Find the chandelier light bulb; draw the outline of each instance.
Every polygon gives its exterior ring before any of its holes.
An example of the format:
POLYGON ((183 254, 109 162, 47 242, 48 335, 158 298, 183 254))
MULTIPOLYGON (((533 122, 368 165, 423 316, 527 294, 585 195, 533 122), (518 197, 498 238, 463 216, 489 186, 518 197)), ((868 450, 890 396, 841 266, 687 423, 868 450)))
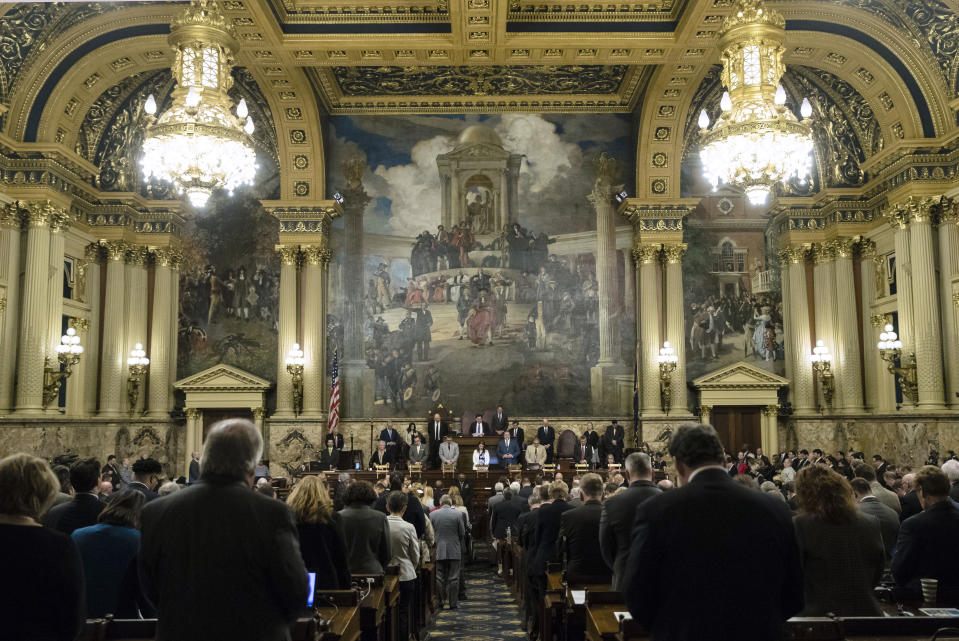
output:
POLYGON ((703 109, 699 115, 698 124, 701 129, 707 129, 710 124, 710 119, 705 109, 703 109))
POLYGON ((237 106, 236 111, 237 116, 242 119, 248 117, 248 108, 245 99, 241 99, 237 106))
POLYGON ((787 99, 787 95, 781 83, 777 88, 775 96, 775 105, 785 105, 787 99))
POLYGON ((247 117, 246 122, 244 126, 244 130, 247 134, 252 135, 255 129, 254 124, 251 117, 247 117))
POLYGON ((724 91, 721 99, 720 106, 723 112, 729 112, 732 108, 732 102, 728 91, 724 91))
POLYGON ((201 98, 200 92, 194 87, 190 87, 190 88, 185 98, 185 103, 187 107, 195 107, 199 105, 201 98))
POLYGON ((153 94, 150 94, 147 98, 144 104, 144 110, 147 114, 151 115, 155 115, 157 109, 157 105, 156 100, 153 94))
POLYGON ((811 117, 813 113, 812 106, 808 98, 804 98, 802 102, 800 110, 800 114, 803 119, 807 119, 811 117))

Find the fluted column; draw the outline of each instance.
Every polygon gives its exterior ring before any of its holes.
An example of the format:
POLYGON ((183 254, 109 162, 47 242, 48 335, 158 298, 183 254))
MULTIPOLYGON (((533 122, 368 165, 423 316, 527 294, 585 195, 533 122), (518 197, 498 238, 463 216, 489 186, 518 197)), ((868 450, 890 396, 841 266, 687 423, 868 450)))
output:
POLYGON ((658 299, 658 282, 660 277, 658 268, 660 244, 643 244, 634 249, 634 259, 640 267, 640 356, 640 378, 642 386, 642 415, 662 415, 659 391, 658 354, 660 346, 659 321, 660 307, 658 299))
POLYGON ((665 333, 673 348, 678 359, 672 377, 671 391, 672 395, 672 413, 682 414, 688 412, 686 377, 685 365, 686 359, 685 349, 686 341, 682 268, 682 259, 686 251, 686 244, 664 245, 663 254, 666 273, 665 300, 666 312, 665 333))
MULTIPOLYGON (((835 328, 837 301, 836 303, 835 252, 833 243, 829 242, 817 245, 813 250, 814 270, 814 308, 815 320, 813 340, 821 340, 834 356, 837 350, 835 328)), ((833 407, 836 407, 841 396, 840 389, 843 385, 842 376, 836 375, 834 384, 836 392, 833 401, 833 407)), ((811 367, 809 359, 810 350, 802 354, 802 367, 811 367)), ((821 395, 821 390, 816 389, 816 393, 821 395)), ((838 366, 834 358, 834 366, 838 366)))
POLYGON ((910 231, 910 246, 912 273, 914 319, 920 319, 913 327, 918 380, 918 409, 926 411, 944 409, 943 363, 940 323, 939 288, 937 279, 931 217, 938 205, 939 199, 912 200, 910 231))
POLYGON ((790 318, 789 348, 792 352, 791 386, 793 394, 794 412, 799 413, 811 413, 816 407, 811 366, 809 360, 811 350, 806 281, 805 262, 808 251, 805 247, 795 247, 782 251, 783 263, 788 262, 789 298, 786 311, 790 318))
MULTIPOLYGON (((63 332, 63 294, 64 250, 65 246, 64 231, 68 223, 67 212, 59 211, 50 219, 50 246, 48 259, 47 286, 47 314, 46 329, 47 337, 45 351, 47 366, 54 368, 60 368, 56 358, 56 348, 60 343, 63 332)), ((56 408, 59 401, 55 400, 51 403, 51 408, 56 408)), ((67 380, 63 383, 68 386, 71 381, 67 380)))
MULTIPOLYGON (((876 411, 881 414, 896 411, 897 407, 895 378, 888 373, 886 362, 879 357, 877 350, 875 359, 876 375, 876 411)), ((875 314, 870 317, 872 329, 870 336, 871 340, 869 344, 871 349, 875 349, 880 335, 884 330, 885 324, 892 322, 889 316, 881 314, 875 314)))
POLYGON ((100 315, 101 289, 101 246, 97 243, 92 243, 86 247, 83 264, 79 271, 78 294, 81 301, 90 306, 90 313, 88 327, 83 340, 84 352, 81 362, 82 386, 82 397, 77 415, 82 416, 94 416, 97 408, 97 389, 99 378, 100 350, 100 335, 101 319, 100 315))
POLYGON ((278 363, 276 409, 275 417, 293 417, 292 381, 285 365, 286 356, 293 344, 297 342, 297 267, 300 255, 298 246, 280 246, 278 250, 281 256, 281 266, 278 311, 278 363))
POLYGON ((303 290, 310 294, 303 299, 303 317, 302 346, 305 360, 304 375, 303 416, 317 418, 322 417, 328 391, 324 383, 326 358, 325 339, 327 275, 328 263, 333 254, 329 249, 321 246, 305 246, 303 250, 303 290))
POLYGON ((592 191, 588 198, 595 211, 597 228, 596 237, 596 274, 598 283, 599 319, 599 333, 600 353, 597 365, 601 367, 616 366, 620 361, 619 310, 622 302, 619 293, 618 272, 616 260, 615 213, 612 203, 612 189, 608 159, 597 163, 597 177, 592 191))
POLYGON ((192 453, 202 453, 202 438, 203 418, 202 409, 187 407, 185 411, 187 419, 186 422, 186 442, 182 459, 183 469, 182 474, 189 479, 189 468, 192 458, 192 453))
POLYGON ((170 363, 167 389, 168 397, 167 406, 171 408, 175 406, 174 384, 178 379, 177 367, 178 363, 178 347, 179 335, 178 331, 180 298, 179 293, 180 267, 184 257, 179 251, 172 254, 170 267, 171 297, 169 332, 169 339, 170 363))
POLYGON ((948 407, 955 407, 959 401, 956 396, 959 391, 959 332, 957 328, 955 310, 952 293, 952 281, 959 273, 959 230, 956 225, 959 220, 959 202, 952 200, 942 204, 938 229, 939 251, 939 295, 942 323, 942 336, 945 370, 945 402, 948 407))
POLYGON ((861 328, 863 339, 863 368, 865 385, 864 404, 865 411, 877 411, 879 407, 879 372, 877 368, 879 359, 876 348, 878 337, 874 339, 875 330, 871 318, 871 310, 877 294, 876 283, 876 252, 875 243, 867 239, 862 239, 857 246, 860 258, 861 302, 862 313, 861 328))
POLYGON ((624 310, 633 310, 635 307, 635 274, 629 250, 623 250, 619 253, 622 257, 622 264, 625 278, 623 290, 624 306, 624 310))
POLYGON ((834 264, 835 274, 836 309, 834 330, 835 342, 834 362, 838 365, 837 379, 841 378, 841 384, 837 388, 837 406, 841 411, 849 413, 863 412, 862 370, 861 366, 859 334, 859 323, 855 290, 853 256, 855 241, 850 238, 841 238, 834 242, 835 258, 834 264))
MULTIPOLYGON (((128 354, 139 342, 147 351, 150 346, 147 341, 148 329, 148 294, 147 248, 140 246, 130 246, 126 256, 126 339, 123 353, 128 354)), ((142 413, 146 403, 146 394, 142 393, 138 396, 136 408, 131 408, 137 413, 142 413)), ((148 351, 147 355, 151 360, 152 370, 152 354, 148 351)))
POLYGON ((61 212, 48 203, 26 203, 25 218, 28 225, 19 332, 16 402, 16 413, 32 415, 41 413, 43 409, 42 400, 47 337, 48 303, 47 290, 49 283, 50 229, 51 220, 61 212))
POLYGON ((113 416, 120 416, 126 413, 124 403, 126 397, 124 385, 125 375, 125 362, 127 353, 125 331, 125 258, 127 245, 119 241, 105 242, 106 260, 106 278, 104 292, 102 345, 101 350, 99 415, 108 417, 113 416))
MULTIPOLYGON (((898 324, 897 331, 899 338, 903 344, 903 353, 908 360, 908 355, 914 352, 913 333, 914 322, 913 305, 913 291, 909 221, 909 216, 906 210, 899 208, 894 208, 884 214, 894 230, 898 324)), ((910 402, 908 398, 903 398, 905 404, 910 402)))
POLYGON ((2 325, 0 336, 0 413, 6 413, 14 408, 14 389, 20 309, 21 218, 19 206, 15 203, 9 203, 0 210, 0 275, 6 286, 2 299, 3 308, 0 312, 0 321, 2 325))
POLYGON ((149 349, 150 367, 148 375, 149 385, 149 417, 166 418, 172 408, 169 404, 170 395, 169 391, 171 359, 170 330, 169 325, 171 321, 170 307, 174 305, 172 298, 172 289, 171 264, 173 260, 173 252, 167 248, 161 248, 154 251, 154 274, 153 303, 149 349))

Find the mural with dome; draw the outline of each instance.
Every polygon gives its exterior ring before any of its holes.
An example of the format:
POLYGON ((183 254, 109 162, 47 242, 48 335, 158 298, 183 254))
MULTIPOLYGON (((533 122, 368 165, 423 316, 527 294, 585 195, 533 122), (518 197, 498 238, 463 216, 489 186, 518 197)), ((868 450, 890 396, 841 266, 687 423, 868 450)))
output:
POLYGON ((623 116, 532 115, 508 114, 493 116, 421 116, 331 117, 326 134, 329 190, 343 195, 344 214, 333 226, 334 261, 330 273, 329 354, 338 353, 346 416, 422 416, 437 403, 470 413, 504 404, 513 415, 576 416, 631 408, 634 358, 633 273, 630 256, 631 228, 616 212, 615 193, 632 190, 634 144, 631 121, 623 116))

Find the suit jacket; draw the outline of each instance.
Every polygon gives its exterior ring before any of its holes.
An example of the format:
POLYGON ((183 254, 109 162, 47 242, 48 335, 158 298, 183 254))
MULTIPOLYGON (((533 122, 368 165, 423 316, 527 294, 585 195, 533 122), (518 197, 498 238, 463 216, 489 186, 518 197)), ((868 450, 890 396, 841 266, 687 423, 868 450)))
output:
POLYGON ((540 444, 545 447, 554 445, 555 439, 555 429, 551 426, 541 426, 537 430, 537 436, 540 440, 540 444))
MULTIPOLYGON (((405 509, 402 519, 414 527, 417 538, 422 538, 426 529, 426 515, 419 501, 414 499, 411 494, 406 511, 405 509)), ((379 496, 374 504, 374 508, 386 515, 389 515, 388 507, 387 503, 389 492, 385 492, 379 496)))
POLYGON ((902 522, 892 562, 891 570, 898 585, 919 589, 919 578, 934 578, 939 580, 939 589, 959 590, 959 554, 955 554, 956 543, 959 539, 959 505, 948 499, 929 506, 920 513, 902 522))
POLYGON ((638 505, 634 521, 630 553, 622 586, 628 608, 635 620, 651 629, 651 636, 659 641, 695 641, 709 638, 721 641, 780 640, 784 622, 803 608, 802 584, 794 579, 802 574, 790 511, 782 501, 735 484, 724 469, 701 469, 687 486, 672 490, 638 505), (762 589, 731 589, 729 579, 741 565, 747 558, 752 569, 751 583, 762 589), (723 532, 721 537, 708 535, 712 532, 723 532))
POLYGON ((196 484, 145 506, 141 514, 140 579, 147 597, 158 606, 156 640, 161 641, 197 641, 215 638, 257 641, 289 639, 288 626, 304 608, 308 587, 306 571, 300 552, 297 531, 292 512, 285 504, 253 491, 244 483, 205 477, 196 484))
POLYGON ((564 512, 571 509, 566 501, 557 499, 548 504, 542 505, 537 511, 539 515, 532 541, 532 571, 544 576, 549 562, 559 560, 557 545, 561 523, 561 517, 564 512))
POLYGON ((402 439, 399 432, 395 429, 390 430, 384 429, 380 432, 379 440, 387 442, 387 449, 396 449, 402 444, 402 439), (392 447, 388 444, 393 443, 392 447))
MULTIPOLYGON (((338 432, 332 435, 334 438, 334 447, 337 449, 342 451, 344 448, 344 436, 338 432)), ((327 436, 331 436, 328 433, 327 436)))
POLYGON ((372 469, 374 465, 389 465, 391 469, 395 464, 395 454, 388 449, 381 454, 378 449, 372 453, 368 467, 372 469))
POLYGON ((71 501, 63 503, 52 508, 48 511, 43 520, 45 526, 61 532, 68 535, 72 534, 74 530, 95 525, 98 517, 106 505, 96 496, 86 493, 78 493, 71 501))
POLYGON ((509 430, 512 439, 517 441, 517 442, 522 452, 524 448, 525 440, 525 433, 522 427, 518 427, 514 428, 510 427, 509 430))
POLYGON ((408 454, 408 459, 410 463, 426 463, 429 457, 429 451, 426 445, 421 443, 419 446, 415 445, 410 446, 408 454))
POLYGON ((587 444, 594 448, 598 448, 600 440, 600 435, 594 430, 586 433, 587 437, 587 444))
POLYGON ((875 497, 868 496, 859 501, 857 506, 860 512, 873 516, 878 520, 881 537, 884 548, 884 556, 886 567, 890 563, 900 528, 899 518, 895 511, 882 503, 875 497))
POLYGON ((613 570, 612 579, 612 590, 621 592, 623 579, 630 548, 632 524, 637 507, 646 500, 663 493, 652 481, 640 480, 632 482, 626 491, 608 498, 602 505, 598 539, 604 562, 613 570))
MULTIPOLYGON (((899 520, 902 521, 921 512, 922 508, 915 490, 914 490, 900 497, 901 512, 899 516, 899 520)), ((891 550, 886 551, 891 554, 891 550)))
POLYGON ((197 482, 200 478, 200 470, 199 461, 191 459, 189 466, 188 475, 188 484, 192 484, 197 482))
POLYGON ((431 446, 434 450, 438 449, 441 444, 450 430, 448 423, 445 421, 440 421, 439 435, 437 439, 435 428, 435 421, 430 420, 422 432, 425 432, 431 446))
POLYGON ((483 421, 480 423, 473 421, 470 425, 468 434, 472 436, 476 435, 479 426, 482 425, 482 435, 486 436, 494 433, 489 423, 483 421))
POLYGON ((493 538, 498 539, 505 539, 507 527, 511 529, 511 535, 517 534, 514 527, 518 518, 523 512, 521 501, 512 499, 499 501, 493 508, 491 518, 491 530, 493 538))
POLYGON ((110 464, 108 463, 101 468, 101 475, 105 475, 109 473, 111 478, 111 482, 114 490, 117 490, 122 481, 119 468, 116 464, 110 464))
POLYGON ((532 493, 534 489, 532 485, 528 485, 521 488, 519 494, 519 496, 525 500, 528 500, 532 493))
POLYGON ((565 566, 569 577, 586 576, 604 577, 606 581, 611 580, 612 571, 604 559, 598 542, 602 508, 601 501, 586 501, 582 506, 562 513, 558 544, 561 558, 565 557, 566 561, 565 566))
POLYGON ((951 485, 949 495, 952 500, 959 502, 959 481, 954 481, 951 485))
POLYGON ((436 560, 460 560, 462 551, 461 546, 461 540, 465 537, 466 531, 462 513, 448 506, 444 506, 430 513, 430 520, 433 527, 436 546, 436 560))
POLYGON ((593 452, 593 448, 588 442, 584 447, 579 441, 575 444, 572 463, 577 464, 584 462, 588 464, 592 464, 593 452), (585 461, 580 460, 581 459, 585 449, 585 461))
POLYGON ((493 414, 491 418, 490 426, 494 432, 504 431, 509 428, 509 418, 505 412, 501 415, 493 414))
POLYGON ((622 426, 617 426, 609 425, 601 440, 601 446, 604 454, 613 454, 617 463, 621 463, 622 456, 624 445, 625 432, 622 426), (611 442, 616 439, 616 446, 611 442))
POLYGON ((320 452, 319 459, 321 467, 325 471, 337 469, 340 456, 340 450, 334 448, 333 450, 324 449, 320 452))
POLYGON ((383 574, 386 566, 392 557, 390 542, 390 533, 386 514, 367 505, 353 503, 339 512, 343 523, 350 574, 383 574))
POLYGON ((855 520, 843 523, 830 523, 815 515, 802 513, 794 518, 796 537, 801 557, 805 607, 798 616, 811 617, 823 617, 828 612, 841 616, 882 616, 872 589, 879 583, 885 563, 882 539, 877 519, 870 515, 857 511, 855 520))
POLYGON ((497 453, 499 461, 501 465, 514 464, 517 462, 520 454, 520 449, 518 443, 511 438, 507 444, 506 438, 497 443, 497 453), (504 458, 507 454, 511 455, 511 459, 504 458))
POLYGON ((532 444, 526 448, 525 460, 528 465, 542 465, 545 463, 547 454, 545 448, 541 445, 532 444))
POLYGON ((147 502, 151 502, 159 496, 155 491, 151 490, 144 484, 137 481, 133 481, 128 485, 129 489, 135 490, 143 494, 147 502))
POLYGON ((459 457, 459 445, 454 442, 447 443, 445 442, 439 446, 439 457, 441 462, 446 463, 456 463, 459 457))
POLYGON ((334 511, 328 522, 306 523, 298 523, 297 527, 299 535, 301 553, 307 570, 316 573, 315 589, 350 589, 351 578, 347 562, 346 539, 340 514, 334 511))

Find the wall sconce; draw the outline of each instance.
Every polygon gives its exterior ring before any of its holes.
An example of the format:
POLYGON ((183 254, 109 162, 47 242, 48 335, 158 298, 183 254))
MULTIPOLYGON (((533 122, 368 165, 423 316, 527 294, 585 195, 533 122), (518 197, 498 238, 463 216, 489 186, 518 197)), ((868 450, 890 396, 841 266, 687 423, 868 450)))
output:
POLYGON ((45 408, 58 397, 63 381, 72 376, 72 367, 79 362, 83 349, 80 343, 80 337, 74 328, 70 327, 61 338, 60 343, 56 348, 57 356, 57 367, 45 366, 44 371, 44 383, 42 399, 43 405, 45 408), (63 366, 62 372, 60 366, 63 366))
POLYGON ((671 376, 677 365, 678 358, 669 341, 665 341, 662 348, 659 350, 658 361, 659 365, 661 406, 665 413, 668 414, 671 408, 672 397, 671 392, 671 376))
POLYGON ((917 367, 914 354, 910 354, 911 363, 905 365, 901 361, 903 344, 891 324, 886 324, 883 332, 880 333, 880 339, 877 345, 881 358, 888 363, 887 369, 895 378, 899 384, 903 394, 913 403, 918 403, 917 367))
POLYGON ((146 354, 141 343, 136 343, 127 360, 129 375, 127 382, 127 392, 131 414, 135 409, 143 380, 148 370, 150 361, 146 354))
POLYGON ((817 340, 810 358, 813 367, 814 377, 818 379, 820 389, 822 393, 823 405, 831 407, 834 395, 834 376, 831 370, 832 355, 822 340, 817 340))
POLYGON ((295 342, 290 349, 285 360, 287 372, 292 375, 292 387, 293 405, 294 413, 298 415, 302 411, 303 395, 303 371, 305 362, 304 353, 299 344, 295 342))

